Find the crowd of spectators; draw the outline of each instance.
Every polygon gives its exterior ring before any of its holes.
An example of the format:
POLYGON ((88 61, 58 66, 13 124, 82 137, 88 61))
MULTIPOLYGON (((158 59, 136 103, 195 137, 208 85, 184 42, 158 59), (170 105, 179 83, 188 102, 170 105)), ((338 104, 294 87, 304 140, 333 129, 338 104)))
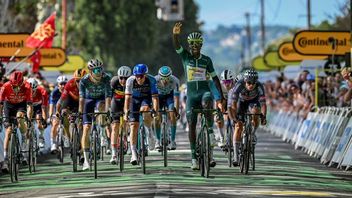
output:
POLYGON ((277 77, 275 82, 271 81, 268 81, 264 83, 266 91, 267 101, 271 110, 278 111, 282 110, 288 112, 295 113, 299 116, 305 118, 310 111, 313 111, 315 106, 321 107, 326 106, 347 107, 351 106, 352 92, 352 79, 351 70, 345 67, 341 72, 337 72, 328 76, 318 76, 317 78, 307 70, 301 72, 296 79, 288 79, 282 72, 281 76, 277 77), (315 92, 316 88, 315 83, 318 82, 318 93, 315 92), (316 102, 316 93, 319 99, 316 102))

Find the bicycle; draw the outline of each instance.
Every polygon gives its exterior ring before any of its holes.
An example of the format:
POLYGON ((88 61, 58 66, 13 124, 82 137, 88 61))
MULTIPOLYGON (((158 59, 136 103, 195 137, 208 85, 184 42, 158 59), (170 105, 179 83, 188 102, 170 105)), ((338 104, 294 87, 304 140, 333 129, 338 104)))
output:
POLYGON ((92 162, 94 162, 94 178, 97 179, 97 162, 98 158, 100 158, 101 145, 100 144, 100 136, 99 132, 97 128, 96 117, 100 115, 109 115, 105 112, 96 112, 92 113, 88 113, 92 118, 92 123, 90 135, 90 157, 89 162, 90 160, 90 170, 92 170, 92 162))
POLYGON ((209 130, 209 126, 207 126, 207 119, 206 117, 210 114, 214 115, 213 114, 219 110, 211 109, 192 109, 192 113, 201 114, 201 128, 200 130, 197 134, 197 141, 196 146, 197 156, 199 164, 200 173, 202 177, 206 177, 207 178, 209 177, 210 167, 210 145, 209 130))
MULTIPOLYGON (((226 129, 224 137, 226 138, 225 140, 225 144, 224 148, 225 154, 226 154, 228 159, 228 163, 229 167, 232 167, 232 158, 234 150, 233 149, 233 139, 232 141, 233 135, 233 130, 231 121, 228 117, 226 124, 226 129)), ((228 114, 226 113, 225 113, 223 114, 228 114)))
MULTIPOLYGON (((35 172, 36 172, 36 168, 38 152, 39 152, 38 138, 36 130, 34 128, 34 123, 32 123, 30 127, 27 129, 29 137, 28 151, 28 155, 29 163, 28 162, 29 171, 30 173, 35 172)), ((38 119, 32 119, 32 122, 35 122, 38 119)))
POLYGON ((124 169, 124 156, 127 152, 128 147, 127 138, 128 132, 127 134, 127 129, 126 124, 123 117, 123 113, 117 113, 115 114, 120 115, 119 135, 119 148, 118 155, 120 163, 119 168, 121 173, 124 169))
POLYGON ((138 131, 137 148, 137 163, 141 165, 142 170, 143 174, 146 174, 146 162, 145 157, 148 155, 147 144, 148 146, 147 142, 146 129, 144 124, 144 120, 142 114, 145 113, 151 113, 151 111, 129 111, 128 114, 129 115, 133 113, 139 113, 140 115, 140 119, 138 131))
MULTIPOLYGON (((13 183, 18 180, 19 170, 19 166, 23 157, 22 154, 23 153, 27 151, 22 151, 20 148, 20 144, 18 134, 17 136, 18 123, 17 119, 25 119, 27 123, 27 126, 30 127, 30 123, 26 117, 11 117, 8 119, 12 119, 11 125, 12 129, 10 137, 9 152, 9 169, 11 182, 13 183)), ((5 117, 1 118, 4 119, 5 117)))
POLYGON ((80 145, 81 133, 81 129, 82 128, 78 127, 80 122, 80 115, 77 113, 71 113, 69 117, 69 123, 70 121, 69 129, 71 136, 71 157, 73 164, 73 172, 77 172, 77 165, 81 156, 80 153, 80 145))
POLYGON ((60 123, 59 121, 58 133, 56 137, 57 146, 58 146, 57 158, 59 159, 60 163, 63 163, 64 161, 64 121, 63 117, 67 114, 65 113, 64 113, 59 117, 60 123))
POLYGON ((239 150, 240 171, 242 173, 248 174, 250 163, 251 160, 252 164, 252 169, 254 172, 255 168, 255 160, 254 147, 252 143, 252 139, 253 139, 252 135, 254 135, 255 131, 253 130, 252 121, 252 117, 255 116, 260 116, 263 114, 258 114, 246 113, 244 118, 245 120, 244 131, 242 134, 242 139, 239 150))

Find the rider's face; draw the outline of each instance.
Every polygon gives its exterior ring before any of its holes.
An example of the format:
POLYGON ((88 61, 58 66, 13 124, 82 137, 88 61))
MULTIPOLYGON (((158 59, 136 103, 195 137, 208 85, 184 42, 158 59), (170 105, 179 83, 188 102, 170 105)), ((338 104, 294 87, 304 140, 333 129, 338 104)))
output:
POLYGON ((126 84, 126 79, 127 81, 128 77, 119 77, 119 83, 123 86, 127 85, 126 84))
POLYGON ((246 85, 246 89, 250 91, 254 89, 256 84, 255 82, 247 81, 245 87, 246 85))
POLYGON ((61 83, 60 84, 59 82, 58 87, 60 91, 61 92, 62 92, 66 84, 65 82, 61 83))
POLYGON ((92 76, 97 79, 101 79, 103 71, 104 70, 100 67, 98 67, 91 70, 91 72, 92 76))
POLYGON ((199 54, 202 46, 202 43, 200 42, 194 41, 190 41, 189 43, 189 47, 193 55, 194 54, 199 54))
POLYGON ((145 75, 143 74, 141 75, 136 75, 136 80, 139 85, 142 85, 145 81, 145 75))

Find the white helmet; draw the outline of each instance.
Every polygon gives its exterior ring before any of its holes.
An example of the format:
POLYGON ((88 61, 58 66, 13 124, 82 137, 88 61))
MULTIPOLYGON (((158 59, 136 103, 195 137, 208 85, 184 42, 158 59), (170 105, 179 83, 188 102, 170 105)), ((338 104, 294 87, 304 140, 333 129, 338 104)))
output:
POLYGON ((68 81, 67 77, 64 75, 62 75, 57 78, 57 82, 58 84, 63 83, 67 83, 68 81))
POLYGON ((225 70, 221 73, 220 78, 222 80, 233 80, 234 79, 234 75, 231 70, 225 70))
POLYGON ((130 68, 127 66, 121 66, 118 70, 117 74, 119 78, 120 77, 130 77, 132 72, 130 68))
POLYGON ((31 85, 32 90, 36 90, 38 86, 38 81, 34 78, 30 78, 26 81, 31 85))

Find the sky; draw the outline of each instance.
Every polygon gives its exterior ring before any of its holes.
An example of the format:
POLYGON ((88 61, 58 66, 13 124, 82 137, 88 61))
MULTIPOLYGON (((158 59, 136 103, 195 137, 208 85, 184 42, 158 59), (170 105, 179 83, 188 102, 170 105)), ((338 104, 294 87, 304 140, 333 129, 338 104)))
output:
MULTIPOLYGON (((260 23, 260 0, 195 0, 200 9, 199 12, 199 19, 205 23, 202 30, 210 30, 214 29, 219 25, 229 26, 234 24, 243 25, 247 22, 243 14, 248 11, 251 15, 251 25, 256 25, 260 23)), ((307 27, 307 0, 264 0, 265 14, 265 25, 286 25, 292 27, 298 27, 303 28, 307 27)), ((311 24, 318 24, 322 21, 329 18, 329 16, 334 16, 338 11, 338 7, 347 0, 311 0, 311 24)))

